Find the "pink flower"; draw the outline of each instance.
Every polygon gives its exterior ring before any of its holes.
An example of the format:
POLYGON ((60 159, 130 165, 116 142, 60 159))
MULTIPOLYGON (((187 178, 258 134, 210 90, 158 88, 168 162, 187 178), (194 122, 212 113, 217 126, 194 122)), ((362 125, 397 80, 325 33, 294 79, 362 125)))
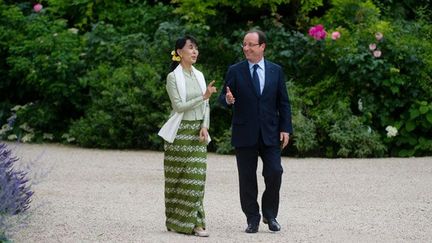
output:
POLYGON ((379 41, 383 38, 383 34, 379 32, 378 31, 375 35, 377 41, 379 41))
POLYGON ((376 49, 376 44, 375 43, 371 43, 369 46, 369 48, 372 52, 373 51, 376 49))
POLYGON ((326 32, 324 28, 321 24, 314 26, 309 29, 309 35, 315 39, 317 40, 321 40, 325 38, 326 36, 326 32))
POLYGON ((341 35, 340 32, 336 31, 334 32, 332 32, 331 37, 334 41, 335 40, 339 39, 341 35))
POLYGON ((35 4, 33 8, 35 12, 40 12, 41 11, 43 7, 42 4, 38 3, 39 4, 35 4))
POLYGON ((382 52, 380 50, 377 50, 373 51, 373 53, 374 57, 379 58, 381 56, 382 52))

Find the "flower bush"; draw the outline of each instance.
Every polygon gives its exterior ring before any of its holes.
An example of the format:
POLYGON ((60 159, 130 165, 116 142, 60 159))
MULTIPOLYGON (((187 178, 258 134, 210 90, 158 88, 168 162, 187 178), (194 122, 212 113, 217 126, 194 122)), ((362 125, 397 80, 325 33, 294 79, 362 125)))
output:
POLYGON ((333 8, 321 18, 312 20, 313 25, 302 34, 287 31, 283 28, 278 27, 277 32, 269 32, 273 47, 278 42, 274 48, 281 51, 267 51, 267 58, 281 62, 289 80, 294 82, 295 91, 290 87, 294 118, 294 131, 293 144, 300 153, 306 155, 312 154, 330 157, 368 157, 425 155, 431 153, 432 138, 427 136, 431 130, 432 113, 430 109, 431 91, 431 69, 432 45, 426 33, 430 33, 430 25, 403 21, 388 22, 380 20, 379 11, 371 2, 337 1, 333 8), (298 135, 302 145, 297 142, 296 131, 307 134, 311 141, 302 139, 303 135, 298 135), (332 35, 324 37, 323 31, 327 33, 339 32, 338 38, 332 35), (367 18, 359 18, 354 21, 346 21, 353 16, 367 16, 367 18), (397 129, 386 129, 389 125, 397 129), (310 127, 315 127, 312 133, 310 127), (302 97, 298 99, 292 95, 302 97))
MULTIPOLYGON (((200 59, 196 66, 204 72, 207 79, 215 79, 221 87, 228 66, 244 58, 239 43, 245 30, 258 26, 267 32, 269 43, 266 48, 266 57, 282 66, 286 75, 293 112, 294 132, 291 146, 283 153, 292 156, 364 157, 383 156, 419 156, 432 154, 432 142, 430 136, 432 117, 431 98, 432 49, 430 16, 425 9, 426 1, 417 1, 419 8, 411 9, 400 18, 394 18, 386 9, 395 9, 396 3, 374 4, 378 1, 334 0, 329 5, 320 0, 302 1, 300 9, 291 1, 255 1, 253 5, 237 0, 219 4, 200 1, 180 1, 175 5, 166 4, 162 1, 102 1, 96 5, 93 0, 67 1, 38 1, 0 1, 0 78, 0 112, 0 138, 32 142, 51 141, 77 144, 81 146, 118 148, 162 149, 162 140, 155 134, 168 115, 170 105, 165 89, 165 78, 171 62, 170 52, 176 39, 185 33, 195 35, 200 43, 200 59), (387 130, 388 125, 398 130, 396 136, 387 130), (10 111, 16 105, 23 106, 20 110, 10 111), (247 7, 245 14, 237 14, 247 7), (272 14, 267 14, 270 5, 272 14)), ((211 99, 211 132, 214 138, 208 150, 224 153, 232 152, 229 136, 230 112, 218 106, 216 99, 211 99)))
POLYGON ((162 98, 165 90, 159 73, 165 73, 169 64, 169 60, 161 61, 162 53, 166 54, 173 46, 168 46, 176 36, 166 39, 165 49, 158 50, 154 47, 164 47, 162 38, 150 44, 153 36, 159 33, 157 23, 171 15, 172 7, 159 5, 153 7, 141 2, 138 7, 129 8, 128 4, 106 3, 95 6, 94 11, 104 12, 103 6, 114 10, 100 15, 100 22, 92 26, 86 25, 84 20, 77 17, 75 25, 69 25, 66 19, 58 18, 57 14, 67 11, 86 9, 87 2, 72 4, 54 0, 46 6, 23 4, 5 4, 0 1, 0 25, 4 31, 0 38, 0 65, 8 69, 0 69, 1 76, 0 89, 2 96, 1 124, 6 124, 12 107, 18 104, 26 107, 13 113, 17 115, 14 127, 4 126, 0 134, 1 139, 18 140, 25 142, 39 142, 48 140, 57 142, 74 143, 86 146, 121 148, 128 147, 137 147, 158 148, 162 142, 157 140, 156 129, 164 118, 164 114, 159 111, 168 105, 162 98), (131 86, 116 87, 126 77, 131 86), (92 115, 94 107, 103 107, 104 112, 98 111, 92 115), (108 107, 125 107, 114 111, 108 107), (112 135, 106 136, 102 133, 105 129, 112 135), (117 95, 119 91, 124 91, 124 96, 117 95), (113 80, 111 69, 116 73, 113 80), (112 116, 117 118, 113 124, 112 116), (143 25, 148 27, 143 31, 143 25))
POLYGON ((31 190, 27 176, 27 172, 18 170, 14 167, 14 163, 19 160, 12 156, 11 150, 4 143, 0 143, 0 239, 5 237, 5 231, 7 226, 5 221, 7 217, 21 213, 25 211, 29 208, 33 191, 31 190))
MULTIPOLYGON (((313 26, 308 33, 310 37, 306 44, 299 43, 295 46, 305 46, 300 68, 294 71, 305 89, 301 94, 309 102, 303 105, 303 114, 315 121, 318 131, 317 136, 327 156, 353 156, 357 157, 389 155, 396 156, 409 156, 431 154, 432 139, 429 135, 432 127, 432 115, 430 102, 431 66, 429 60, 432 55, 431 42, 427 40, 428 25, 417 25, 403 21, 392 23, 380 21, 378 15, 352 23, 345 23, 343 16, 330 15, 320 19, 320 25, 313 26), (325 31, 326 26, 336 26, 341 35, 336 41, 328 41, 320 32, 325 31), (335 104, 342 101, 346 104, 344 108, 352 114, 344 117, 345 112, 341 110, 332 116, 326 116, 326 113, 336 109, 335 104), (342 121, 346 122, 354 119, 358 125, 345 126, 342 121), (366 131, 367 140, 356 137, 366 131), (361 150, 361 144, 368 140, 375 142, 365 144, 365 148, 361 150), (413 37, 411 28, 419 28, 413 37), (337 137, 332 133, 339 130, 337 137), (354 133, 349 133, 352 128, 354 133), (357 142, 350 145, 351 141, 357 142), (363 151, 361 155, 358 151, 363 151)), ((354 6, 342 2, 334 8, 339 10, 328 14, 344 14, 345 10, 354 6)), ((374 14, 375 8, 371 5, 358 3, 358 10, 374 14)))

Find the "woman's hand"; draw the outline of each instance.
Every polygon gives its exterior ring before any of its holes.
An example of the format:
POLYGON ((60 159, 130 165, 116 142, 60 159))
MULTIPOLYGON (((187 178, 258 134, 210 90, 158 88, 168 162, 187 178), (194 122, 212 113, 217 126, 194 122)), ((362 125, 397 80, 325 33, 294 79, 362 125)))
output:
POLYGON ((200 142, 203 142, 204 143, 208 141, 208 129, 204 127, 200 129, 199 138, 200 142))
POLYGON ((213 86, 215 82, 215 80, 214 80, 212 81, 211 81, 207 87, 207 88, 203 96, 203 99, 206 100, 210 98, 212 94, 217 92, 217 91, 216 87, 213 86))

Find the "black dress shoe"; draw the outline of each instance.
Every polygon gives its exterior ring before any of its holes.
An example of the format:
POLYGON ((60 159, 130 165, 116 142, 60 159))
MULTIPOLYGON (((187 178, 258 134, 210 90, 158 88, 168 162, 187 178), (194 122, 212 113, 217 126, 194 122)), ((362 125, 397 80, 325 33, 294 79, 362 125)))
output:
POLYGON ((263 223, 268 224, 269 228, 269 230, 274 231, 279 231, 281 230, 281 226, 279 224, 276 220, 277 219, 271 219, 267 220, 266 218, 263 218, 263 223))
POLYGON ((259 226, 260 225, 251 223, 249 224, 248 225, 245 231, 247 233, 257 233, 258 231, 259 226))

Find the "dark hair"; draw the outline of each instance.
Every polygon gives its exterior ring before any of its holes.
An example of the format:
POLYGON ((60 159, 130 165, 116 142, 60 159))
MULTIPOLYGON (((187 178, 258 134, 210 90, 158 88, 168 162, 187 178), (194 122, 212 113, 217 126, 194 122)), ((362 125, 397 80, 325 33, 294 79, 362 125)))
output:
POLYGON ((249 30, 245 35, 251 33, 257 33, 258 35, 258 40, 259 44, 267 43, 267 39, 266 34, 262 31, 258 29, 251 29, 253 30, 249 30))
MULTIPOLYGON (((176 40, 174 51, 176 52, 176 56, 177 54, 178 56, 177 49, 182 49, 186 44, 187 40, 191 40, 189 41, 197 46, 198 46, 197 40, 192 36, 188 35, 184 35, 186 36, 180 38, 176 40)), ((176 70, 175 69, 179 64, 180 63, 176 61, 172 61, 170 71, 176 70)))

